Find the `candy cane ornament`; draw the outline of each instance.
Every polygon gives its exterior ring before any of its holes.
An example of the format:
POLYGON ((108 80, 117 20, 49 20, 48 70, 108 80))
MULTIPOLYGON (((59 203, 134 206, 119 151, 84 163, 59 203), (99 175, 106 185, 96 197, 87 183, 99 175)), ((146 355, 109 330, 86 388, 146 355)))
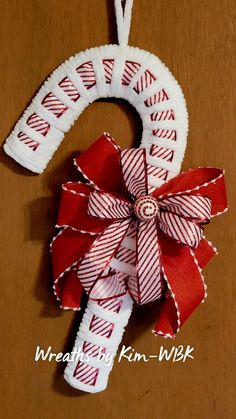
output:
POLYGON ((106 133, 74 162, 84 177, 87 183, 76 182, 63 185, 62 196, 57 225, 59 231, 51 243, 54 274, 54 291, 63 309, 79 309, 82 288, 89 294, 89 300, 76 339, 73 351, 81 355, 80 359, 74 358, 67 365, 64 376, 69 385, 81 390, 93 393, 105 390, 118 347, 132 311, 133 303, 143 304, 160 298, 164 294, 166 298, 164 308, 154 330, 155 334, 173 337, 194 309, 206 297, 206 289, 201 270, 216 252, 203 235, 203 225, 226 209, 226 203, 223 172, 216 169, 197 169, 178 176, 186 147, 188 124, 186 105, 181 88, 164 64, 153 54, 128 45, 133 0, 115 0, 118 40, 118 45, 107 45, 87 50, 71 57, 56 69, 46 81, 13 129, 4 146, 5 152, 26 168, 37 173, 42 173, 67 132, 86 107, 99 98, 114 97, 127 100, 138 112, 143 124, 142 140, 139 149, 121 150, 110 135, 106 133), (177 270, 168 254, 170 249, 180 257, 177 270), (109 353, 112 361, 109 365, 104 358, 109 353), (180 278, 185 279, 184 296, 180 278), (165 294, 165 282, 168 290, 165 294), (191 290, 194 285, 194 296, 191 290))

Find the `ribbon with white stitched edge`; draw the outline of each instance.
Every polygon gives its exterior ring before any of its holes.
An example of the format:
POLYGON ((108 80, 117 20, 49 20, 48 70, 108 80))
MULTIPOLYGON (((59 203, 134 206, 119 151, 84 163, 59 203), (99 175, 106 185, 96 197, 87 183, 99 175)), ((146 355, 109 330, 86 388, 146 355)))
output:
POLYGON ((128 292, 139 305, 156 300, 162 295, 164 278, 169 290, 166 295, 159 319, 153 332, 161 335, 173 337, 180 327, 206 295, 206 286, 203 279, 202 270, 215 253, 215 248, 203 237, 203 227, 212 217, 225 211, 227 207, 223 170, 214 168, 201 168, 190 170, 177 176, 150 193, 148 189, 146 158, 146 149, 137 149, 121 150, 111 138, 102 137, 76 159, 76 164, 87 180, 87 184, 80 182, 69 182, 63 185, 63 193, 57 226, 63 228, 52 244, 52 250, 55 281, 54 289, 59 299, 61 294, 66 308, 76 308, 79 304, 82 284, 91 299, 99 301, 121 296, 128 292), (113 263, 124 239, 131 226, 136 230, 134 249, 136 253, 135 265, 129 274, 119 270, 120 266, 113 263))
POLYGON ((100 300, 106 298, 111 298, 126 292, 124 280, 120 280, 119 275, 111 275, 107 286, 108 277, 101 276, 109 265, 126 233, 133 218, 137 218, 136 250, 137 254, 136 263, 137 277, 127 278, 127 285, 134 300, 140 304, 156 300, 160 296, 161 280, 161 251, 158 236, 158 230, 164 232, 168 237, 193 248, 197 247, 203 235, 203 230, 201 225, 210 221, 211 213, 211 199, 204 196, 188 194, 168 196, 158 200, 148 193, 146 159, 146 149, 131 149, 121 151, 121 164, 124 182, 131 196, 130 201, 118 197, 109 193, 96 190, 89 195, 88 212, 90 216, 109 219, 113 221, 93 243, 83 259, 79 262, 77 271, 78 277, 90 298, 100 300), (109 295, 107 292, 109 287, 109 295))

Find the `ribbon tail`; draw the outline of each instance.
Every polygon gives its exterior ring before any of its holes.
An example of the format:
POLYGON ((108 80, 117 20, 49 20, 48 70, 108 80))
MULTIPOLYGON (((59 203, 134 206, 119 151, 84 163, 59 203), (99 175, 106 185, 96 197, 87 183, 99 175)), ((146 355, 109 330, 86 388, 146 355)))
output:
POLYGON ((76 270, 72 269, 64 274, 63 276, 63 280, 59 282, 55 288, 54 288, 56 296, 60 295, 60 298, 61 302, 60 307, 65 310, 71 309, 74 310, 79 310, 80 308, 80 304, 83 291, 83 288, 81 284, 78 279, 77 275, 76 270))
POLYGON ((154 333, 160 335, 173 338, 183 324, 188 318, 199 304, 204 301, 206 294, 206 286, 201 272, 201 268, 192 250, 185 246, 179 245, 173 241, 168 240, 162 234, 161 239, 163 274, 169 290, 169 294, 164 302, 160 316, 154 328, 154 333))
POLYGON ((157 226, 155 218, 148 221, 140 221, 137 230, 137 248, 136 263, 137 277, 129 277, 128 284, 129 291, 134 300, 139 304, 144 304, 160 298, 162 290, 161 273, 161 252, 157 232, 157 226))
POLYGON ((213 246, 212 243, 203 237, 200 242, 197 248, 192 250, 193 253, 198 262, 199 267, 202 269, 203 269, 216 254, 218 254, 216 247, 213 246))
MULTIPOLYGON (((107 296, 104 293, 106 289, 106 285, 102 285, 101 279, 108 278, 107 274, 109 269, 109 265, 125 235, 131 222, 131 218, 127 218, 127 219, 115 221, 107 227, 104 231, 93 243, 81 261, 77 264, 77 275, 86 292, 90 295, 91 294, 98 299, 103 299, 107 296)), ((115 288, 115 283, 113 280, 113 284, 115 288)))
POLYGON ((80 300, 82 293, 82 286, 76 276, 75 266, 79 260, 91 245, 96 236, 92 236, 88 234, 83 234, 80 232, 72 229, 68 227, 61 231, 53 240, 51 246, 54 283, 53 288, 57 299, 61 301, 61 307, 64 309, 78 309, 80 306, 80 300))

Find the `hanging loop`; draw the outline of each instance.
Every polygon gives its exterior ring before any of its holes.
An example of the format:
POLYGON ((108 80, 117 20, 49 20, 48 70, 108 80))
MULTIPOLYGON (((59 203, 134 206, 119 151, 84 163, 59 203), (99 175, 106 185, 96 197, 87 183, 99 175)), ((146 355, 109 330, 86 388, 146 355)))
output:
POLYGON ((133 0, 114 0, 117 26, 118 43, 121 45, 127 45, 129 36, 131 21, 131 15, 133 3, 133 0))

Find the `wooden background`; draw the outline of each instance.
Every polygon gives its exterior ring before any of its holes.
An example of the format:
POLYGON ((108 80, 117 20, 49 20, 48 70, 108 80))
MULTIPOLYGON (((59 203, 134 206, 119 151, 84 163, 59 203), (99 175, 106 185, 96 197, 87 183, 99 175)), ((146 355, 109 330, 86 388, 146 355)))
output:
MULTIPOLYGON (((7 157, 1 148, 1 246, 0 250, 1 260, 0 293, 1 305, 0 326, 1 330, 0 363, 1 388, 0 395, 2 417, 7 418, 99 418, 143 418, 150 417, 162 419, 235 419, 235 352, 236 336, 235 319, 236 276, 234 251, 236 247, 234 202, 235 204, 235 114, 233 68, 235 64, 235 2, 231 0, 135 0, 130 40, 130 44, 149 50, 160 57, 172 71, 182 87, 186 97, 190 119, 190 131, 183 169, 207 165, 224 167, 226 171, 230 212, 216 219, 207 228, 207 235, 219 249, 220 254, 205 270, 209 296, 206 303, 199 307, 174 341, 156 338, 150 333, 155 319, 156 306, 143 307, 135 311, 124 338, 124 344, 133 346, 139 352, 158 353, 161 344, 168 348, 180 344, 193 346, 195 359, 184 363, 121 363, 114 366, 107 391, 96 395, 83 394, 69 387, 62 378, 64 365, 46 362, 35 363, 34 356, 37 344, 45 348, 51 345, 56 352, 71 350, 80 317, 72 312, 60 312, 51 288, 52 279, 48 246, 55 222, 61 183, 74 176, 71 160, 76 151, 83 150, 105 130, 111 133, 122 146, 129 146, 140 137, 140 125, 137 117, 129 105, 103 102, 90 105, 68 134, 66 139, 42 176, 34 175, 7 157)), ((2 144, 30 99, 49 73, 71 55, 86 48, 116 41, 113 1, 97 0, 1 0, 0 27, 1 41, 0 70, 0 136, 2 144)))

